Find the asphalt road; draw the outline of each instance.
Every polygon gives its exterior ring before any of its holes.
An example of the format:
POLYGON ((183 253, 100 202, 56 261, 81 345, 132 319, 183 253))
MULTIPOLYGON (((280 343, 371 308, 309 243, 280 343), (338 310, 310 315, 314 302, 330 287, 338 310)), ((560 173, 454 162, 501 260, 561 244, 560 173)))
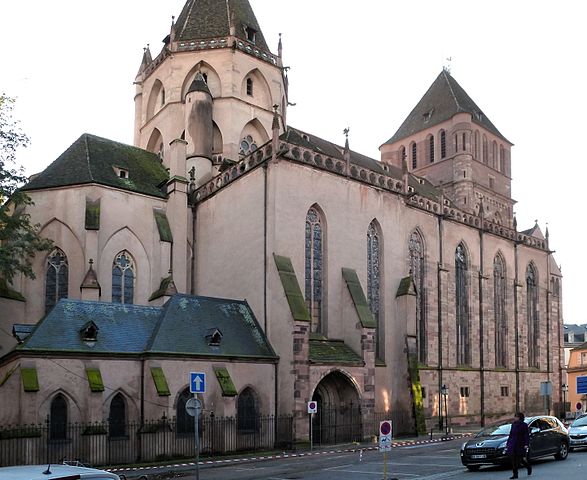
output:
MULTIPOLYGON (((460 461, 459 452, 462 440, 453 440, 446 442, 407 446, 395 448, 386 456, 388 464, 384 465, 384 454, 377 451, 363 451, 362 457, 359 452, 330 451, 310 455, 296 456, 266 460, 234 460, 224 465, 200 466, 199 480, 354 480, 409 479, 432 480, 448 478, 478 480, 498 480, 508 479, 511 475, 511 471, 502 467, 485 467, 477 472, 470 472, 463 467, 460 461), (384 476, 385 466, 388 473, 384 476)), ((565 461, 556 461, 552 458, 535 462, 532 479, 587 479, 587 450, 572 452, 565 461)), ((184 480, 196 480, 195 471, 175 471, 177 476, 161 475, 156 478, 180 478, 184 480)), ((525 471, 521 471, 520 479, 527 477, 525 471)))

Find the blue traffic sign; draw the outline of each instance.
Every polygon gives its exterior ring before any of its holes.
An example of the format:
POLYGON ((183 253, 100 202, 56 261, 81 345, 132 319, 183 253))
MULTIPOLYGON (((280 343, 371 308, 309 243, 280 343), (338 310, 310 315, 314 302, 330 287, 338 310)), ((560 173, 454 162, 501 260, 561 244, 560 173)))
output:
POLYGON ((587 376, 578 376, 577 379, 577 394, 587 394, 587 376))
POLYGON ((205 393, 206 389, 206 374, 202 372, 190 372, 190 392, 195 394, 200 393, 205 393))

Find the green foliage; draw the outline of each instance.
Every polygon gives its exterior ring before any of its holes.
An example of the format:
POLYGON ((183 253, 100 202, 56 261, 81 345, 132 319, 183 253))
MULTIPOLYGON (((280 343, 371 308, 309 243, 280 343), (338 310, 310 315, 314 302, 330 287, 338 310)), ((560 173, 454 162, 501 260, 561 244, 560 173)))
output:
POLYGON ((30 220, 30 215, 26 213, 26 207, 33 205, 31 199, 18 188, 26 182, 23 168, 16 165, 16 153, 19 148, 29 145, 29 139, 20 129, 17 121, 12 118, 12 113, 14 106, 14 99, 0 93, 0 276, 10 283, 17 273, 21 273, 30 278, 36 278, 32 269, 31 260, 37 252, 48 250, 53 246, 51 240, 40 238, 39 231, 40 225, 31 225, 30 220))
POLYGON ((416 430, 418 435, 422 435, 426 434, 426 428, 422 392, 418 366, 417 357, 415 354, 409 354, 409 370, 412 393, 414 413, 416 424, 416 430))

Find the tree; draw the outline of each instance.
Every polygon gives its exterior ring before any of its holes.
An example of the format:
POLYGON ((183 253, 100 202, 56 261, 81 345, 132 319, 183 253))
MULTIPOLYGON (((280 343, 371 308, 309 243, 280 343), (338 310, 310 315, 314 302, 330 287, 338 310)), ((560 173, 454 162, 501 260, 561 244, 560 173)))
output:
POLYGON ((16 164, 16 153, 18 148, 25 147, 29 144, 29 139, 21 130, 17 122, 12 116, 15 99, 0 93, 0 288, 11 282, 16 274, 21 273, 30 278, 35 278, 32 266, 32 260, 37 252, 49 250, 52 246, 52 241, 41 237, 39 233, 40 225, 31 225, 30 216, 26 211, 26 207, 33 205, 32 199, 19 189, 27 180, 24 174, 24 169, 16 164))

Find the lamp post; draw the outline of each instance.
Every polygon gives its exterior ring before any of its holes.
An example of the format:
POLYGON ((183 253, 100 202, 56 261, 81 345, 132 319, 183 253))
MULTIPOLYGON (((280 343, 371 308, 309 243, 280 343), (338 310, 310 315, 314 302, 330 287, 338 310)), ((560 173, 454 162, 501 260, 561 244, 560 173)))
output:
POLYGON ((444 399, 444 407, 445 413, 444 411, 445 423, 445 435, 448 435, 449 426, 448 421, 448 391, 449 389, 447 385, 443 384, 441 387, 441 393, 444 399))
POLYGON ((565 383, 561 385, 561 389, 563 394, 563 420, 567 419, 566 418, 566 413, 567 409, 566 405, 567 401, 567 396, 568 388, 569 390, 568 384, 565 383))

